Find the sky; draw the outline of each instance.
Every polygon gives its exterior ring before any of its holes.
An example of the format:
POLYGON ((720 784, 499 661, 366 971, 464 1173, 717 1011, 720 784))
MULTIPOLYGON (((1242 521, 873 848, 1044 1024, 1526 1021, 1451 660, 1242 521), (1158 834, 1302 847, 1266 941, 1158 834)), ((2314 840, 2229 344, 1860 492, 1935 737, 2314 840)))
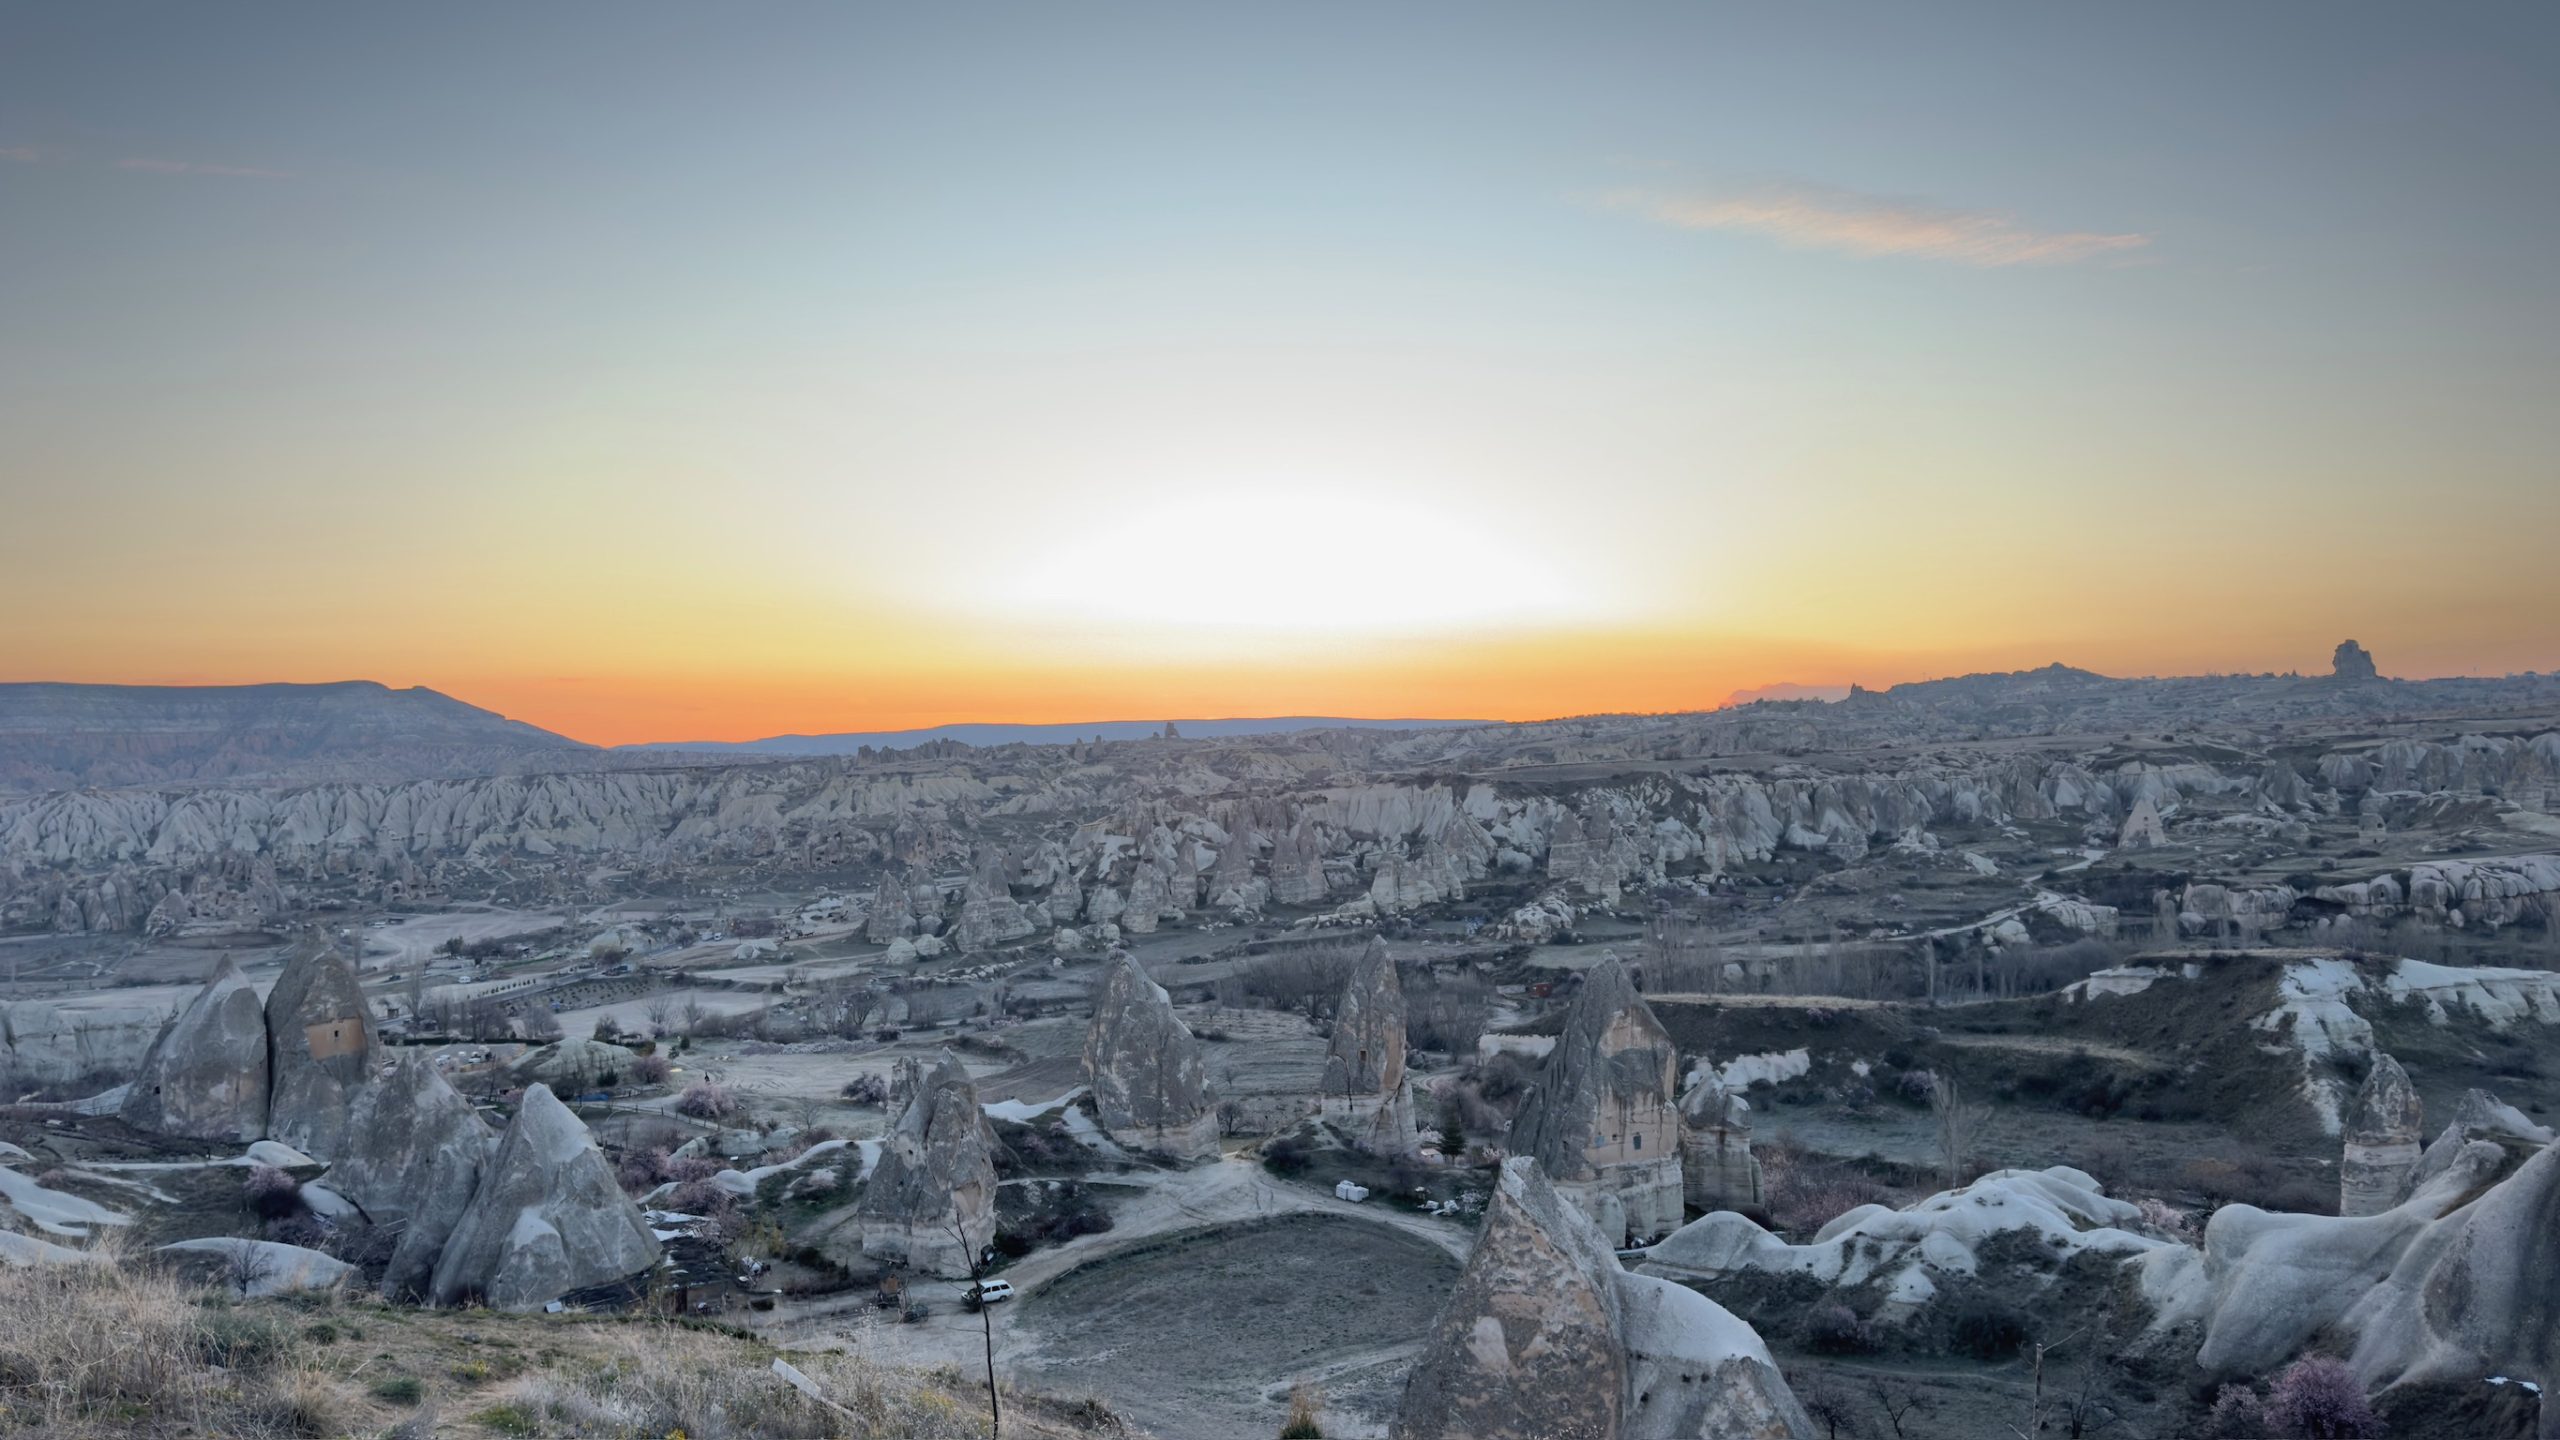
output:
POLYGON ((2315 669, 2350 635, 2403 676, 2560 668, 2560 8, 2545 4, 1023 5, 0 4, 0 679, 199 683, 360 678, 423 685, 596 743, 1171 715, 1536 716, 1711 706, 1739 688, 1901 681, 2060 660, 2123 675, 2315 669))

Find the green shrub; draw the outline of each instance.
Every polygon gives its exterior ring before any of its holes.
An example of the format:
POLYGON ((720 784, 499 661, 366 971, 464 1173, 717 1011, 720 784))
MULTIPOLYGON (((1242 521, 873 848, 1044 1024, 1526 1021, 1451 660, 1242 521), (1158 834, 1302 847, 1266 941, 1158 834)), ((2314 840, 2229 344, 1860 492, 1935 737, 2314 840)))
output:
POLYGON ((409 1405, 417 1403, 423 1396, 423 1386, 418 1379, 406 1375, 377 1380, 369 1389, 376 1398, 388 1403, 409 1405))

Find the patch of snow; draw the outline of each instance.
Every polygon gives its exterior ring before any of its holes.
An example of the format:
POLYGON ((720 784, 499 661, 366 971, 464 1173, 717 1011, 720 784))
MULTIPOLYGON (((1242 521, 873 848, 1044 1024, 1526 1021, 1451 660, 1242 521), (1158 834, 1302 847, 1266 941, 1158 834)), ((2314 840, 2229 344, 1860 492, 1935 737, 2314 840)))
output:
POLYGON ((319 1161, 290 1146, 277 1141, 263 1139, 248 1145, 244 1159, 247 1163, 264 1165, 280 1169, 318 1165, 319 1161))
POLYGON ((2122 1227, 2140 1223, 2138 1207, 2105 1196, 2095 1179, 2067 1166, 2038 1171, 2004 1170, 1897 1211, 1877 1204, 1858 1207, 1825 1225, 1812 1243, 1792 1246, 1737 1213, 1717 1212, 1681 1228, 1646 1252, 1645 1272, 1678 1278, 1716 1278, 1742 1271, 1803 1274, 1828 1286, 1855 1287, 1881 1283, 1888 1292, 1887 1316, 1902 1318, 1937 1294, 1937 1276, 1972 1276, 1978 1272, 1980 1246, 1995 1235, 2027 1230, 2041 1238, 2058 1261, 2084 1251, 2135 1256, 2170 1244, 2122 1227))
POLYGON ((94 1226, 131 1224, 131 1218, 81 1197, 50 1190, 12 1169, 0 1166, 0 1199, 39 1229, 49 1234, 86 1239, 94 1226))
POLYGON ((1809 1048, 1800 1047, 1789 1051, 1741 1056, 1718 1067, 1722 1085, 1729 1090, 1739 1090, 1758 1083, 1774 1084, 1804 1076, 1812 1069, 1809 1048))
POLYGON ((2438 1025, 2449 1024, 2453 1008, 2469 1009, 2494 1029, 2503 1030, 2522 1020, 2560 1025, 2560 973, 2493 967, 2454 967, 2407 959, 2397 961, 2383 988, 2395 1002, 2415 998, 2425 1003, 2428 1021, 2438 1025))
POLYGON ((1077 1098, 1086 1093, 1087 1087, 1079 1085, 1054 1100, 1038 1104, 1017 1100, 1009 1100, 981 1104, 981 1110, 990 1117, 1014 1123, 1028 1123, 1036 1117, 1070 1104, 1077 1098))

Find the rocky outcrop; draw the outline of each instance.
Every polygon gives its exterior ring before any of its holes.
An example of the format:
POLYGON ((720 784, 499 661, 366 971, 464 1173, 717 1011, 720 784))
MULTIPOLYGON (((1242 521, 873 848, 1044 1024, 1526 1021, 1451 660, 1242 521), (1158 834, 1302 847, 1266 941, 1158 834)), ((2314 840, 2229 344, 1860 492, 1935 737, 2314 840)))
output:
POLYGON ((1678 1103, 1681 1120, 1680 1154, 1685 1208, 1703 1213, 1721 1210, 1758 1211, 1763 1203, 1762 1166, 1751 1150, 1752 1129, 1749 1104, 1739 1092, 1725 1087, 1713 1062, 1701 1056, 1678 1103))
POLYGON ((1320 905, 1325 901, 1329 888, 1323 864, 1324 850, 1311 828, 1302 821, 1278 838, 1271 853, 1269 865, 1269 895, 1273 903, 1296 906, 1320 905))
POLYGON ((2406 1249, 2386 1280, 2360 1299, 2345 1320, 2357 1337, 2349 1362, 2368 1385, 2382 1386, 2430 1380, 2471 1379, 2486 1372, 2536 1378, 2547 1388, 2560 1374, 2560 1148, 2546 1146, 2514 1174, 2474 1202, 2431 1226, 2406 1249))
POLYGON ((1133 958, 1123 954, 1112 964, 1097 998, 1083 1053, 1084 1075, 1105 1132, 1122 1145, 1187 1161, 1215 1157, 1218 1147, 1215 1107, 1201 1046, 1175 1011, 1168 993, 1150 979, 1133 958))
POLYGON ((1322 1117, 1352 1136, 1358 1147, 1382 1156, 1410 1155, 1418 1148, 1411 1083, 1406 1071, 1406 1006, 1395 963, 1383 942, 1373 938, 1355 963, 1336 1006, 1323 1083, 1322 1117))
POLYGON ((325 937, 312 936, 289 959, 266 1001, 265 1014, 270 1056, 271 1098, 266 1135, 327 1161, 343 1152, 354 1092, 370 1078, 381 1057, 369 1005, 354 971, 325 937))
POLYGON ((1001 889, 992 889, 984 880, 973 880, 965 887, 951 935, 952 943, 961 954, 974 953, 1029 936, 1039 927, 1030 915, 1001 889))
POLYGON ((2424 1132, 2420 1098, 2405 1071, 2391 1056, 2377 1051, 2346 1116, 2341 1171, 2340 1215, 2348 1216, 2374 1215, 2392 1209, 2407 1198, 2420 1160, 2424 1132))
POLYGON ((1809 1440, 1815 1432, 1751 1327, 1693 1290, 1621 1271, 1604 1235, 1523 1156, 1506 1161, 1468 1264, 1426 1338, 1389 1433, 1396 1440, 1662 1440, 1707 1435, 1745 1440, 1809 1440))
POLYGON ((2116 848, 2129 851, 2164 847, 2168 841, 2158 808, 2148 796, 2136 802, 2128 813, 2119 831, 2116 848))
POLYGON ((908 885, 904 878, 893 872, 882 875, 865 917, 864 936, 869 943, 884 945, 913 933, 916 926, 910 905, 908 885))
POLYGON ((968 1275, 972 1260, 994 1239, 996 1178, 993 1162, 994 1138, 966 1070, 946 1050, 930 1073, 913 1059, 900 1060, 899 1088, 908 1097, 855 1210, 860 1254, 944 1277, 968 1275))
POLYGON ((2276 1370, 2323 1332, 2336 1333, 2379 1281, 2394 1274, 2421 1237, 2487 1201, 2455 1210, 2510 1163, 2504 1148, 2487 1141, 2469 1142, 2401 1205, 2378 1215, 2358 1217, 2273 1213, 2246 1205, 2225 1205, 2209 1220, 2200 1247, 2171 1246, 2142 1256, 2138 1264, 2139 1292, 2153 1308, 2155 1334, 2193 1338, 2195 1363, 2209 1374, 2259 1376, 2276 1370))
POLYGON ((440 1255, 468 1212, 500 1140, 422 1053, 404 1051, 387 1075, 356 1090, 348 1118, 345 1144, 326 1176, 328 1187, 360 1206, 371 1223, 393 1229, 398 1237, 381 1287, 387 1296, 406 1297, 425 1291, 440 1255))
POLYGON ((267 1023, 259 997, 233 962, 225 956, 208 984, 154 1041, 128 1091, 121 1114, 127 1124, 151 1133, 200 1140, 245 1141, 264 1137, 268 1120, 270 1085, 267 1023))
POLYGON ((561 1105, 546 1085, 529 1088, 433 1269, 428 1291, 432 1304, 449 1305, 475 1299, 495 1309, 531 1311, 575 1290, 625 1279, 657 1265, 661 1248, 639 1211, 622 1190, 583 1122, 561 1105))
POLYGON ((1682 1222, 1683 1182, 1680 1150, 1682 1127, 1676 1104, 1677 1049, 1618 961, 1610 956, 1591 968, 1566 1011, 1562 1029, 1511 1126, 1510 1150, 1535 1157, 1557 1186, 1590 1213, 1613 1243, 1667 1233, 1682 1222))
POLYGON ((2348 639, 2341 642, 2334 651, 2332 678, 2346 682, 2369 681, 2378 679, 2378 668, 2371 654, 2356 640, 2348 639))

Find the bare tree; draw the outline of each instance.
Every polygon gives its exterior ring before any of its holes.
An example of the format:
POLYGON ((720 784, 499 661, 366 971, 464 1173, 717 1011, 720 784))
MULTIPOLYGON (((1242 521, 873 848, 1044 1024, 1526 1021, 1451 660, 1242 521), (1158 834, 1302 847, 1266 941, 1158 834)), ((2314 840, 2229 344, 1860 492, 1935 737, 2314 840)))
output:
POLYGON ((1849 1403, 1847 1395, 1826 1377, 1809 1376, 1793 1387, 1797 1399, 1809 1418, 1824 1427, 1825 1440, 1856 1440, 1859 1434, 1856 1411, 1849 1403))
POLYGON ((674 996, 668 992, 658 992, 650 996, 643 1007, 643 1012, 651 1028, 651 1038, 663 1038, 667 1032, 669 1023, 674 1011, 675 1003, 674 996))
POLYGON ((276 1266, 263 1246, 254 1240, 239 1239, 222 1251, 222 1273, 224 1280, 239 1296, 246 1298, 275 1274, 276 1266))
POLYGON ((1645 936, 1647 988, 1657 993, 1718 993, 1723 966, 1705 926, 1697 916, 1686 911, 1666 910, 1656 913, 1647 923, 1645 936))
POLYGON ((700 1030, 708 1012, 697 995, 688 992, 684 997, 679 1012, 685 1034, 690 1037, 700 1030))
MULTIPOLYGON (((991 1419, 990 1438, 995 1440, 1001 1435, 1001 1414, 998 1388, 993 1358, 992 1329, 992 1306, 980 1299, 975 1303, 982 1320, 986 1377, 991 1419)), ((945 1226, 967 1260, 972 1297, 977 1295, 983 1283, 985 1252, 970 1242, 960 1224, 955 1220, 945 1226)))
POLYGON ((1896 1440, 1910 1440, 1907 1426, 1917 1417, 1927 1414, 1931 1406, 1924 1394, 1903 1384, 1887 1381, 1879 1377, 1870 1380, 1870 1389, 1878 1408, 1884 1416, 1896 1440))
POLYGON ((1992 1119, 1991 1106, 1965 1102, 1952 1072, 1935 1075, 1930 1102, 1935 1119, 1937 1143, 1945 1169, 1946 1187, 1951 1190, 1965 1184, 1965 1172, 1992 1119))

